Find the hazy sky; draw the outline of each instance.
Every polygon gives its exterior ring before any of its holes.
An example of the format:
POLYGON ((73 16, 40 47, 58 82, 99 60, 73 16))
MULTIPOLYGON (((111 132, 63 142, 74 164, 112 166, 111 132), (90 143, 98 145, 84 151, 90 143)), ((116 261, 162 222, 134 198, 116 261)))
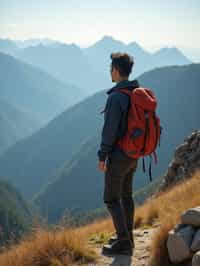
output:
POLYGON ((137 0, 139 1, 131 0, 75 0, 71 1, 53 0, 0 0, 0 38, 7 38, 23 40, 29 38, 49 38, 63 41, 69 43, 73 42, 82 46, 86 46, 94 43, 105 35, 111 35, 116 39, 122 40, 126 43, 133 41, 137 42, 145 47, 167 45, 184 46, 200 48, 200 0, 170 0, 166 1, 162 0, 137 0))

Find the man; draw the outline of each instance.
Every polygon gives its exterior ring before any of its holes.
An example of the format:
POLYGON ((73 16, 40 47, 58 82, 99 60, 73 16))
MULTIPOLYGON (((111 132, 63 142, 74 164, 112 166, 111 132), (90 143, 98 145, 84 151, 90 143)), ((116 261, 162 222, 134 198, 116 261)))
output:
POLYGON ((114 227, 116 232, 116 236, 111 238, 108 245, 103 246, 102 253, 106 255, 125 254, 132 255, 134 246, 133 232, 134 203, 132 195, 132 187, 133 175, 137 167, 138 159, 134 159, 127 156, 117 145, 117 140, 123 137, 127 129, 127 121, 129 106, 130 104, 128 95, 118 90, 124 88, 131 90, 140 86, 137 80, 128 81, 134 62, 132 57, 125 53, 111 53, 111 72, 112 82, 116 82, 116 85, 107 91, 108 96, 104 113, 104 123, 102 131, 102 136, 100 148, 97 153, 99 158, 98 166, 101 171, 105 172, 104 181, 104 201, 111 215, 114 227))

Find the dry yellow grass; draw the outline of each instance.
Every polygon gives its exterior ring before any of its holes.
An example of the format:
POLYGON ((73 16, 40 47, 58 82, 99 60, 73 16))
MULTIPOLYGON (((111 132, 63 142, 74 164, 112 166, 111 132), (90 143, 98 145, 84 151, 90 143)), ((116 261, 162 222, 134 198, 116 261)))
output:
POLYGON ((200 173, 199 171, 194 174, 192 178, 177 185, 165 192, 160 194, 159 197, 149 201, 149 202, 140 209, 140 217, 143 212, 144 216, 143 217, 145 221, 149 215, 149 213, 146 218, 146 213, 150 212, 149 210, 153 209, 157 209, 158 218, 161 224, 161 226, 152 241, 151 250, 151 266, 167 266, 172 265, 169 260, 167 252, 166 244, 168 233, 176 224, 180 222, 180 218, 182 213, 189 208, 200 206, 200 196, 199 198, 200 190, 200 173))
POLYGON ((43 229, 38 229, 33 236, 24 238, 19 245, 14 246, 0 255, 0 266, 55 266, 76 265, 93 262, 96 256, 94 252, 86 245, 84 239, 80 236, 76 230, 60 228, 58 231, 47 231, 43 229))
POLYGON ((156 198, 150 199, 146 201, 144 205, 136 209, 135 223, 138 226, 145 224, 152 224, 153 220, 157 220, 158 219, 161 223, 167 221, 173 223, 178 221, 182 212, 187 209, 195 206, 200 205, 200 197, 198 197, 200 190, 200 172, 196 172, 193 177, 185 181, 180 183, 166 191, 159 194, 156 198))
POLYGON ((99 220, 90 224, 83 226, 79 228, 67 228, 61 227, 54 231, 50 231, 40 228, 37 229, 35 233, 31 236, 27 236, 19 242, 21 243, 13 246, 9 249, 4 251, 0 256, 0 266, 55 266, 78 265, 88 265, 94 263, 97 257, 97 255, 91 247, 88 240, 92 234, 98 234, 104 232, 106 235, 113 231, 113 227, 112 223, 110 219, 99 219, 99 220))
MULTIPOLYGON (((62 227, 56 231, 49 231, 42 229, 38 229, 32 237, 27 237, 18 245, 14 246, 0 255, 0 266, 60 266, 86 264, 87 265, 90 263, 95 262, 96 254, 92 251, 88 241, 91 235, 102 233, 109 234, 115 231, 111 219, 107 218, 108 219, 100 219, 90 224, 74 229, 67 229, 62 227)), ((158 197, 148 200, 143 206, 136 208, 135 226, 151 225, 158 220, 162 225, 152 241, 151 250, 151 266, 169 266, 170 264, 167 254, 166 245, 167 236, 168 232, 174 225, 180 221, 180 216, 186 209, 200 205, 200 172, 197 172, 192 178, 174 187, 167 191, 161 193, 158 197)))
POLYGON ((151 248, 151 260, 150 265, 153 266, 170 266, 172 265, 169 259, 166 244, 168 233, 170 229, 174 226, 169 222, 169 223, 166 222, 163 226, 162 224, 158 232, 154 237, 152 241, 151 248))

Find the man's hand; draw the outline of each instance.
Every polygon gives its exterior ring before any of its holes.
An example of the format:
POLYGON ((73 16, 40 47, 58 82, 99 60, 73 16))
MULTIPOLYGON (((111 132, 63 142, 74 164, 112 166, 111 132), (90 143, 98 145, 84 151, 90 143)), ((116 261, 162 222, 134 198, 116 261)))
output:
POLYGON ((106 170, 106 161, 99 161, 98 164, 99 170, 105 172, 106 170))

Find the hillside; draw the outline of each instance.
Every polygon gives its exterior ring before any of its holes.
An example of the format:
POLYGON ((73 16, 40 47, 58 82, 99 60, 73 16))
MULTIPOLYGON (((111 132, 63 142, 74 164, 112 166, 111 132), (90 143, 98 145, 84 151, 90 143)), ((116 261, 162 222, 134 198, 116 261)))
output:
POLYGON ((29 224, 31 220, 31 213, 30 208, 26 202, 24 200, 18 191, 11 185, 5 181, 0 180, 0 228, 1 232, 0 237, 0 246, 6 243, 7 243, 8 240, 13 238, 17 240, 28 228, 29 224))
POLYGON ((60 227, 53 231, 40 229, 30 238, 26 238, 18 245, 9 250, 4 251, 0 256, 0 265, 5 266, 23 266, 27 265, 32 266, 50 265, 54 263, 54 265, 88 265, 93 263, 98 266, 108 265, 112 263, 121 263, 121 265, 132 265, 139 266, 144 265, 153 266, 176 266, 170 262, 166 250, 166 239, 169 231, 180 219, 181 213, 187 209, 195 206, 200 205, 200 199, 195 195, 199 195, 199 182, 200 172, 196 172, 190 179, 179 184, 167 191, 149 200, 142 206, 136 209, 135 226, 138 227, 134 229, 135 243, 134 257, 124 256, 116 256, 113 258, 105 257, 100 254, 102 245, 106 243, 111 235, 114 233, 114 228, 110 218, 98 220, 90 224, 77 228, 72 228, 60 227))
POLYGON ((0 98, 0 154, 2 154, 8 147, 12 145, 17 141, 26 137, 30 135, 40 127, 41 125, 38 120, 37 120, 33 117, 27 112, 25 112, 18 107, 18 108, 10 104, 6 101, 0 98))
POLYGON ((15 53, 15 57, 25 62, 44 70, 57 79, 65 83, 68 83, 84 89, 84 95, 92 94, 106 86, 106 75, 101 75, 95 71, 93 67, 90 64, 80 48, 74 44, 66 44, 57 42, 57 43, 48 44, 48 45, 41 44, 24 48, 19 50, 15 53))
POLYGON ((101 117, 99 113, 93 111, 97 108, 97 102, 99 101, 103 103, 103 99, 106 96, 98 94, 89 98, 83 102, 76 105, 64 112, 42 129, 34 134, 32 136, 21 141, 4 153, 0 160, 0 168, 3 175, 8 177, 8 179, 18 187, 26 197, 30 197, 35 193, 37 193, 41 186, 46 184, 51 180, 50 175, 59 168, 67 161, 71 159, 71 156, 79 151, 81 143, 84 143, 85 140, 100 131, 101 121, 100 122, 101 117), (5 163, 8 159, 10 165, 12 161, 12 169, 5 163), (18 177, 20 178, 20 182, 17 181, 18 177), (83 126, 83 120, 84 122, 86 126, 83 126), (91 117, 88 113, 93 114, 91 117))
POLYGON ((32 115, 37 120, 43 124, 54 118, 56 115, 60 114, 63 110, 77 102, 84 97, 84 93, 78 88, 74 86, 60 82, 45 72, 37 68, 23 62, 9 55, 0 52, 0 82, 1 86, 0 97, 4 99, 9 103, 17 107, 32 115))
MULTIPOLYGON (((77 104, 67 110, 60 115, 39 132, 19 143, 7 151, 4 155, 0 157, 0 163, 1 173, 17 186, 24 195, 30 197, 39 191, 46 184, 53 181, 54 178, 58 179, 57 170, 69 165, 74 171, 79 172, 80 180, 82 180, 82 173, 90 179, 100 180, 99 173, 96 168, 96 150, 100 140, 100 134, 103 118, 99 113, 103 108, 105 103, 105 91, 96 94, 77 104), (91 158, 84 157, 84 150, 79 155, 79 150, 84 143, 89 141, 87 149, 91 156, 91 158), (88 162, 85 164, 90 166, 87 171, 79 166, 76 162, 82 160, 88 162), (71 166, 69 160, 74 161, 71 166), (8 166, 12 163, 12 169, 8 166)), ((160 68, 146 73, 139 78, 140 83, 144 86, 153 88, 159 100, 158 112, 161 118, 164 129, 163 135, 161 139, 161 146, 158 150, 159 164, 153 168, 153 174, 154 178, 161 176, 166 168, 172 155, 175 146, 182 142, 184 138, 199 126, 199 102, 198 104, 199 92, 198 85, 200 81, 200 64, 192 64, 187 66, 176 66, 160 68), (171 97, 172 90, 174 97, 171 97)), ((144 186, 148 181, 148 176, 138 172, 135 179, 140 187, 144 186)), ((65 178, 70 180, 70 175, 66 175, 65 178)), ((137 170, 141 171, 141 164, 137 170)), ((97 186, 92 188, 96 190, 97 186)), ((72 170, 67 170, 68 173, 72 170)))
POLYGON ((103 200, 102 202, 103 194, 103 184, 104 180, 100 171, 98 171, 97 166, 96 150, 98 149, 98 141, 96 137, 91 140, 85 143, 80 150, 73 159, 54 174, 54 181, 46 186, 34 197, 35 199, 34 201, 36 205, 40 206, 42 213, 47 215, 49 222, 56 222, 60 219, 62 214, 67 207, 72 210, 74 215, 82 211, 95 209, 103 207, 103 200), (53 195, 58 195, 54 198, 53 195))

